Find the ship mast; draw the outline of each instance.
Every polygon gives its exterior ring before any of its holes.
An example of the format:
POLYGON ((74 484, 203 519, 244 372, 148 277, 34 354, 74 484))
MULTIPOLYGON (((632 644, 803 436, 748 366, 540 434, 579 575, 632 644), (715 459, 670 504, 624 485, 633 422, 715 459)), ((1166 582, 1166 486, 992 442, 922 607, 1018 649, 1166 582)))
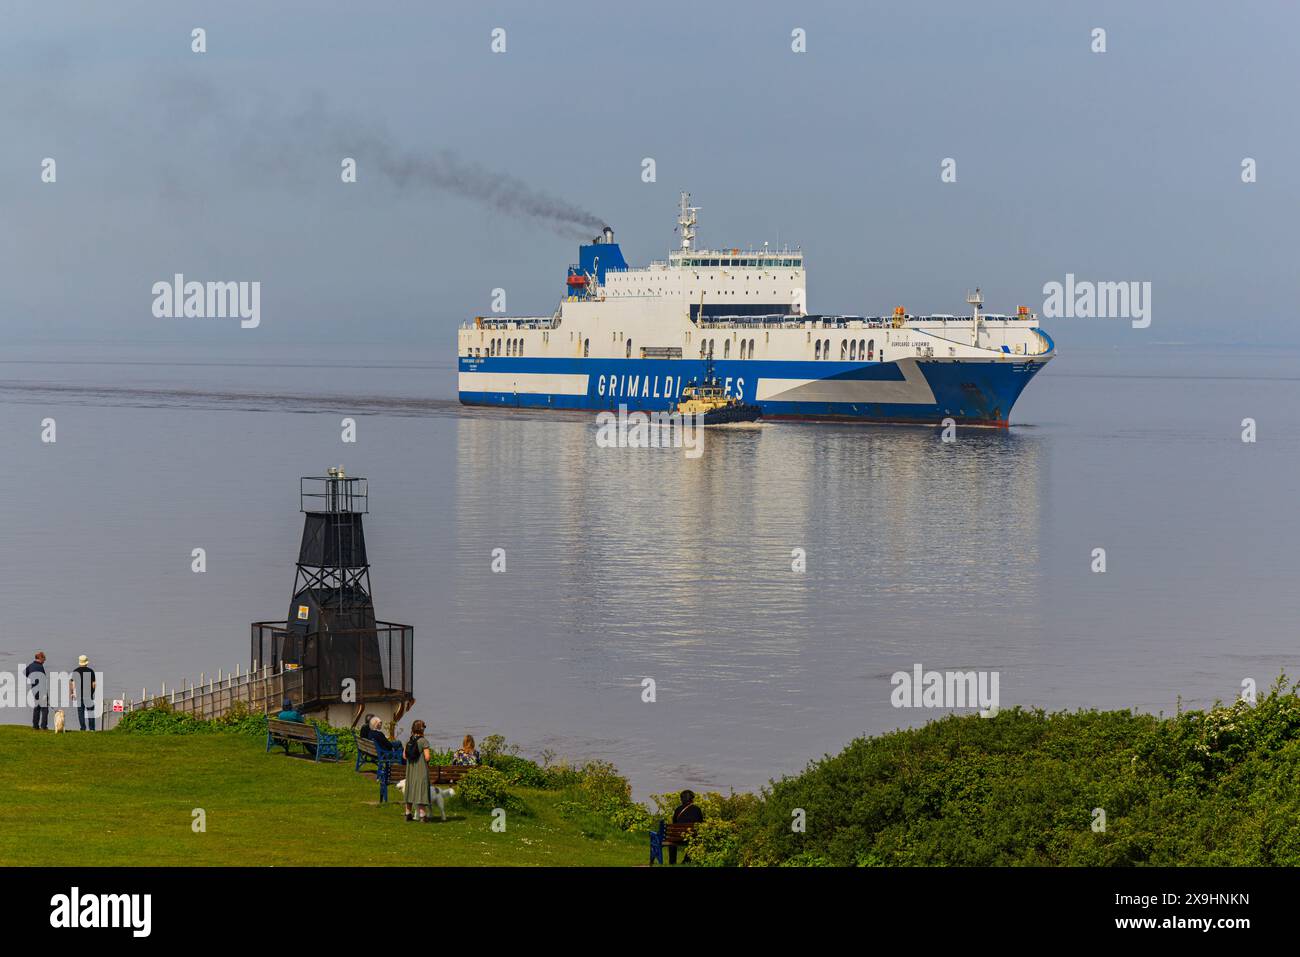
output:
POLYGON ((690 194, 684 190, 680 194, 678 227, 681 237, 680 244, 682 251, 688 251, 692 249, 692 244, 695 237, 698 207, 689 206, 690 194))
POLYGON ((972 306, 972 346, 978 347, 979 322, 980 318, 980 310, 983 304, 983 299, 981 291, 978 286, 973 293, 968 293, 966 300, 968 304, 972 306))

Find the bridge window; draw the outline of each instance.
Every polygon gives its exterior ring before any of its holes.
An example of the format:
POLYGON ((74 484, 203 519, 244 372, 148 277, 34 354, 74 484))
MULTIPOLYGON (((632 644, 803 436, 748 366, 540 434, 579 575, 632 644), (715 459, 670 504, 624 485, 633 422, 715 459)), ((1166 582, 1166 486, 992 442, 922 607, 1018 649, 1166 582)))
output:
POLYGON ((872 340, 868 340, 867 347, 867 356, 868 360, 874 359, 874 339, 870 339, 872 340))
POLYGON ((823 354, 825 359, 829 360, 831 357, 831 344, 830 340, 824 340, 823 349, 823 354))
POLYGON ((848 356, 848 343, 846 339, 841 341, 840 358, 843 362, 848 356))
POLYGON ((723 354, 724 358, 728 358, 730 354, 730 340, 724 340, 724 350, 723 354))
POLYGON ((815 359, 820 360, 821 358, 821 342, 822 341, 818 340, 815 346, 815 359))
POLYGON ((857 359, 857 340, 852 340, 849 345, 849 359, 852 361, 857 359))

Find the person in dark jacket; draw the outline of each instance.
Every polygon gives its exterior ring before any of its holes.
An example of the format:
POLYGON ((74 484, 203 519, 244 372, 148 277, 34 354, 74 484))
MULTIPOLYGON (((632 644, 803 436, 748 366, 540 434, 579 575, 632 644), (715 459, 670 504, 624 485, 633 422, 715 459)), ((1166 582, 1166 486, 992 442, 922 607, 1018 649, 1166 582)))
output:
POLYGON ((94 671, 89 667, 89 658, 85 655, 80 655, 78 667, 73 671, 70 682, 70 695, 76 706, 80 729, 84 731, 88 730, 92 732, 96 730, 95 725, 98 706, 98 701, 96 696, 97 684, 94 671))
POLYGON ((369 715, 362 731, 362 737, 369 739, 374 743, 377 749, 384 749, 391 750, 399 746, 398 742, 389 740, 382 730, 382 719, 376 715, 369 715))
MULTIPOLYGON (((681 792, 679 797, 680 803, 673 813, 672 820, 673 824, 698 824, 704 820, 703 812, 695 803, 695 793, 687 788, 681 792)), ((668 845, 670 865, 676 865, 677 845, 668 845)))
POLYGON ((46 654, 42 651, 37 651, 32 662, 25 668, 25 676, 28 682, 29 698, 33 705, 32 728, 39 730, 48 730, 49 693, 48 680, 45 668, 46 654))

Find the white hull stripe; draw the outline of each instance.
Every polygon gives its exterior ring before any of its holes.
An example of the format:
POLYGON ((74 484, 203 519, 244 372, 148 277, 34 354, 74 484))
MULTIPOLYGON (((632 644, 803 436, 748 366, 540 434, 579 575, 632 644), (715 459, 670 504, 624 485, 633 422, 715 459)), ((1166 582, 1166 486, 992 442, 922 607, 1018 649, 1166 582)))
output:
POLYGON ((584 374, 517 373, 502 372, 459 372, 458 387, 460 392, 518 393, 584 396, 588 394, 589 376, 584 374))
POLYGON ((903 359, 896 364, 904 376, 903 381, 892 381, 849 379, 819 379, 759 378, 756 389, 756 401, 876 404, 932 404, 936 401, 933 392, 914 359, 903 359))

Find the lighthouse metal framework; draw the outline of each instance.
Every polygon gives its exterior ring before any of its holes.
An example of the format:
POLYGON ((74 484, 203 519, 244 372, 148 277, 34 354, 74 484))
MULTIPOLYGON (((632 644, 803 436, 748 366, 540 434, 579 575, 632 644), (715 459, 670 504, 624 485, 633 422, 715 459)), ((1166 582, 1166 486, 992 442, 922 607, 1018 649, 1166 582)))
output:
POLYGON ((251 648, 254 665, 297 674, 295 705, 303 712, 320 714, 333 725, 354 725, 367 710, 395 720, 412 704, 413 627, 379 620, 375 616, 363 520, 368 511, 368 481, 364 478, 347 476, 342 467, 330 468, 326 476, 308 476, 300 479, 300 506, 304 523, 289 614, 284 621, 253 622, 251 648))

